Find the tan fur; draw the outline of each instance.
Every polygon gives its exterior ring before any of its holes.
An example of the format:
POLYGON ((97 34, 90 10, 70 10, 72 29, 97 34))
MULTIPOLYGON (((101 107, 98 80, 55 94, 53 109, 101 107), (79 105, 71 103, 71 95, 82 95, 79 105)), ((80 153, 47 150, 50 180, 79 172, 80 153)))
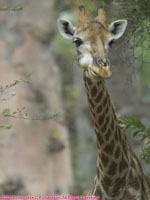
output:
POLYGON ((99 8, 98 11, 98 16, 95 18, 100 22, 107 28, 108 28, 108 26, 106 14, 104 10, 105 9, 99 8))
POLYGON ((87 16, 84 8, 83 8, 79 10, 78 23, 78 30, 81 28, 85 27, 89 24, 90 20, 88 16, 87 16))
MULTIPOLYGON (((75 32, 75 37, 77 36, 82 38, 85 43, 88 41, 89 43, 90 41, 90 47, 92 48, 88 48, 87 51, 92 55, 95 60, 102 59, 100 60, 105 60, 107 56, 107 49, 106 47, 108 44, 110 36, 110 33, 108 29, 108 25, 106 16, 105 12, 101 7, 98 11, 98 14, 96 18, 92 20, 89 20, 84 8, 83 8, 79 10, 79 19, 76 34, 75 32)), ((89 73, 92 74, 93 74, 93 69, 96 74, 104 78, 108 78, 111 77, 112 73, 110 70, 110 65, 106 66, 108 67, 103 67, 103 64, 101 67, 97 67, 96 62, 95 65, 93 65, 91 69, 87 70, 92 72, 89 73)))

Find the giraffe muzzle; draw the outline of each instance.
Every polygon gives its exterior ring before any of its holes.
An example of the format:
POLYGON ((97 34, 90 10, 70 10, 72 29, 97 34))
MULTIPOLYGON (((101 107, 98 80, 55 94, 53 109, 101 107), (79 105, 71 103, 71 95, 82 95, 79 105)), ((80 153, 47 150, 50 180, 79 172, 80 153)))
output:
POLYGON ((103 60, 99 58, 97 59, 96 60, 96 64, 101 67, 105 67, 110 66, 110 63, 109 59, 105 59, 103 60))
POLYGON ((103 78, 110 78, 112 74, 112 73, 110 69, 110 63, 109 59, 105 59, 103 60, 99 58, 97 59, 95 59, 95 61, 94 66, 90 67, 92 68, 93 73, 97 74, 97 76, 99 76, 103 78))

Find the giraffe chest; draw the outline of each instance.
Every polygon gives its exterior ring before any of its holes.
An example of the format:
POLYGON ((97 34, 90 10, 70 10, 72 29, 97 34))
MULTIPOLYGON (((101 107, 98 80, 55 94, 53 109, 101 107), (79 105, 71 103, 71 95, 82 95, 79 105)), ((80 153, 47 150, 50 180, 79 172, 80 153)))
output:
MULTIPOLYGON (((93 186, 88 195, 89 196, 94 196, 99 197, 99 200, 149 200, 150 198, 149 193, 147 196, 147 192, 140 189, 137 191, 132 189, 132 188, 130 185, 128 188, 124 187, 125 190, 121 190, 123 191, 118 193, 120 194, 116 195, 115 194, 111 195, 108 195, 106 189, 103 188, 101 184, 101 183, 100 179, 99 181, 96 175, 93 186)), ((117 194, 117 191, 116 192, 117 194)))

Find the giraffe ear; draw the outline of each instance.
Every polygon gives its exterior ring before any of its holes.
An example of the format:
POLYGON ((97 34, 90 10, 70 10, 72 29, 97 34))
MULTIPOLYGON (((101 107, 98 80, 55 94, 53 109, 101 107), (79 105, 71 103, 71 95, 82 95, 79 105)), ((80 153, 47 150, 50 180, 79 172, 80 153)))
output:
POLYGON ((76 29, 72 24, 71 22, 65 19, 58 19, 58 28, 60 33, 64 38, 69 39, 71 40, 73 36, 76 29))
POLYGON ((126 29, 127 25, 127 20, 119 20, 112 22, 109 27, 109 29, 112 35, 112 39, 116 40, 120 38, 124 33, 126 29))

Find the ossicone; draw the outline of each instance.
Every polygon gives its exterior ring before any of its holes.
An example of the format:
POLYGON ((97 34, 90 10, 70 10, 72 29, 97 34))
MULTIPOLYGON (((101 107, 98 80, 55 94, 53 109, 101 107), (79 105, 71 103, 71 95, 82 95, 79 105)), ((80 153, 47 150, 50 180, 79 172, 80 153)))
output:
POLYGON ((100 5, 98 8, 96 20, 97 20, 107 28, 108 24, 107 23, 107 19, 106 14, 104 10, 103 6, 100 5))

